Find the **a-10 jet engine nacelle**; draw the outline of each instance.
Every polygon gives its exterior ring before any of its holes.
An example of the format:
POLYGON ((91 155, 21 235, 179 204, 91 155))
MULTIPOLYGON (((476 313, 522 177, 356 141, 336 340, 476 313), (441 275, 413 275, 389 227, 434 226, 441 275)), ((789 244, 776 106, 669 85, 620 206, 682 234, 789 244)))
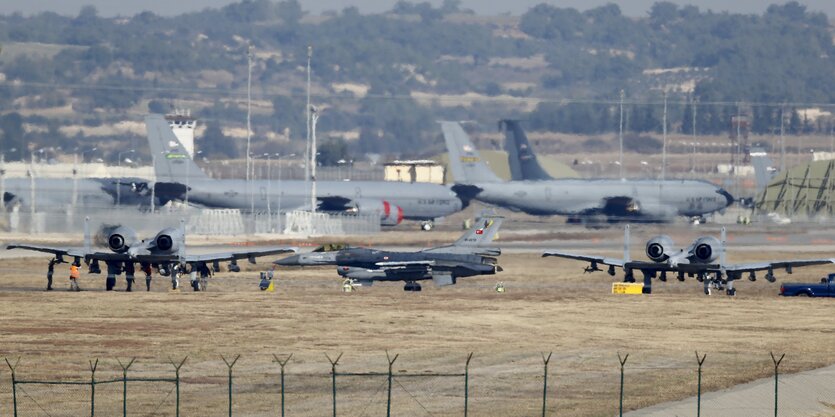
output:
POLYGON ((674 242, 669 236, 661 235, 662 236, 657 236, 649 240, 646 245, 646 254, 648 258, 655 262, 663 262, 669 259, 670 255, 674 252, 674 242))
POLYGON ((400 224, 403 220, 404 216, 402 208, 385 200, 361 199, 355 202, 353 207, 349 211, 358 215, 367 214, 376 214, 380 216, 381 224, 385 226, 394 226, 400 224))
POLYGON ((175 253, 179 250, 179 246, 182 240, 182 233, 179 229, 173 228, 166 228, 159 232, 153 239, 149 248, 152 252, 159 253, 175 253))
POLYGON ((719 257, 722 246, 720 241, 714 237, 710 236, 698 238, 693 244, 691 253, 694 261, 701 263, 711 263, 719 257))
POLYGON ((109 248, 114 252, 119 253, 125 253, 133 246, 139 242, 135 231, 127 227, 120 226, 111 232, 107 240, 109 248))

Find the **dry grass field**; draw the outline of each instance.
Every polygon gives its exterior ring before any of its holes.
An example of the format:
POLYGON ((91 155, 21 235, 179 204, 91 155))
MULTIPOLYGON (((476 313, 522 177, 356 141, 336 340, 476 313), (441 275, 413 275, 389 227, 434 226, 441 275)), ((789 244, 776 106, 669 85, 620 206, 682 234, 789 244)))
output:
MULTIPOLYGON (((634 409, 695 394, 695 350, 706 353, 705 390, 714 390, 765 376, 771 372, 770 351, 787 353, 783 372, 805 370, 835 363, 835 334, 831 325, 832 303, 825 299, 785 299, 777 296, 779 284, 741 281, 737 298, 703 296, 697 281, 656 283, 650 296, 618 296, 609 294, 612 278, 604 273, 583 275, 580 264, 551 258, 541 259, 537 253, 503 254, 501 275, 461 280, 457 286, 438 289, 427 283, 422 293, 405 293, 399 284, 380 284, 349 294, 339 292, 340 282, 332 268, 280 270, 276 293, 259 292, 255 266, 239 274, 218 274, 205 293, 169 293, 167 278, 156 278, 153 292, 103 292, 103 276, 83 275, 81 293, 69 293, 63 267, 56 275, 58 291, 43 292, 45 258, 0 259, 0 356, 21 359, 17 377, 89 380, 88 359, 102 358, 98 378, 115 377, 120 373, 115 359, 137 358, 136 375, 171 376, 168 358, 190 357, 184 369, 183 415, 222 415, 226 412, 225 367, 219 355, 243 355, 236 367, 236 415, 267 415, 275 412, 278 366, 272 362, 272 353, 294 353, 288 368, 288 406, 292 416, 330 414, 330 365, 323 353, 333 356, 344 351, 339 370, 346 372, 386 371, 385 351, 401 354, 394 366, 395 373, 462 372, 467 352, 475 352, 470 369, 470 413, 479 416, 535 415, 541 407, 542 371, 540 352, 554 351, 549 374, 549 409, 566 416, 615 415, 619 379, 617 353, 630 354, 626 367, 626 408, 634 409), (507 292, 499 295, 491 289, 498 279, 506 282, 507 292)), ((393 409, 399 415, 461 415, 463 408, 462 378, 401 378, 394 390, 393 409)), ((385 408, 385 378, 340 377, 340 415, 380 414, 385 408)), ((0 415, 9 411, 9 373, 5 368, 0 371, 0 415)), ((141 389, 151 405, 134 405, 135 409, 154 407, 171 389, 141 389)), ((790 280, 815 280, 832 268, 811 268, 797 270, 790 280)), ((734 261, 786 257, 785 253, 758 252, 734 255, 734 261)), ((102 399, 97 409, 120 408, 102 399)), ((110 388, 112 398, 119 398, 120 388, 110 388)), ((825 257, 825 253, 806 253, 802 257, 825 257)))

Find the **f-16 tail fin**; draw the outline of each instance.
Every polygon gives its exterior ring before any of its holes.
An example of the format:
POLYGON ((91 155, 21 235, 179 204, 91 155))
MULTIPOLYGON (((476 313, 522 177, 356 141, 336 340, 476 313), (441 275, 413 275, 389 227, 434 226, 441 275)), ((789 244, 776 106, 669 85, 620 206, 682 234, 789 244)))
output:
POLYGON ((511 120, 507 119, 499 121, 499 129, 505 131, 505 149, 508 155, 508 159, 511 175, 511 180, 515 181, 528 180, 549 180, 553 179, 541 166, 531 148, 527 137, 518 120, 511 120))
POLYGON ((174 182, 185 183, 187 177, 192 180, 209 178, 192 159, 188 152, 173 132, 169 124, 162 115, 152 114, 145 117, 148 140, 154 164, 154 169, 157 182, 174 182))
POLYGON ((764 191, 768 184, 774 176, 775 172, 771 160, 764 149, 760 148, 752 148, 750 152, 752 167, 753 165, 755 176, 755 184, 757 193, 764 191))
POLYGON ((501 216, 489 215, 478 218, 475 224, 457 240, 453 244, 453 246, 465 246, 469 247, 480 246, 484 246, 490 244, 497 235, 504 218, 501 216))
POLYGON ((503 182, 500 178, 495 175, 482 159, 480 155, 473 145, 465 131, 458 122, 442 121, 441 125, 449 156, 449 162, 455 182, 460 183, 470 184, 482 182, 503 182))

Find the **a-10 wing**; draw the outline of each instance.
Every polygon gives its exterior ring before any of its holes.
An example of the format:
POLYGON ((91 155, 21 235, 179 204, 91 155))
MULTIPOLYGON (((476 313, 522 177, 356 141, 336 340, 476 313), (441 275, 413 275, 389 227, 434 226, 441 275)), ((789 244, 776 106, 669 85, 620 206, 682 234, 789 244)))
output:
POLYGON ((717 264, 681 263, 674 265, 662 262, 638 261, 627 261, 623 259, 570 253, 559 251, 545 251, 542 256, 547 257, 551 256, 590 262, 593 268, 599 265, 604 265, 648 272, 679 272, 696 274, 721 272, 726 273, 740 273, 780 269, 786 269, 790 274, 792 267, 799 267, 830 264, 835 263, 835 258, 824 259, 790 260, 769 261, 723 265, 717 264))
POLYGON ((89 261, 102 261, 160 263, 174 263, 178 262, 187 263, 223 261, 229 261, 241 259, 247 259, 253 263, 256 257, 275 255, 290 252, 297 252, 297 247, 279 247, 255 250, 230 251, 206 254, 190 255, 186 254, 182 256, 176 253, 168 254, 139 254, 132 256, 127 253, 92 251, 81 248, 66 248, 20 244, 9 244, 6 249, 20 249, 50 253, 61 259, 65 257, 79 258, 89 261))
POLYGON ((623 267, 625 262, 623 259, 589 255, 576 254, 568 252, 556 251, 547 251, 542 254, 543 257, 558 257, 576 260, 586 261, 596 265, 600 264, 610 266, 623 267))

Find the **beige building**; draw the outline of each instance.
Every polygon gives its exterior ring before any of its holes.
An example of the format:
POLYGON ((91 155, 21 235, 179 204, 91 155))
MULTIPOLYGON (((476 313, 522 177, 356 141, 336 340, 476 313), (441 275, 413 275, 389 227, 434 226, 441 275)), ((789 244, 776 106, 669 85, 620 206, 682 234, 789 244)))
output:
POLYGON ((443 166, 432 160, 416 160, 412 161, 396 161, 385 164, 384 177, 385 181, 414 182, 420 182, 440 184, 444 183, 445 170, 443 166))

